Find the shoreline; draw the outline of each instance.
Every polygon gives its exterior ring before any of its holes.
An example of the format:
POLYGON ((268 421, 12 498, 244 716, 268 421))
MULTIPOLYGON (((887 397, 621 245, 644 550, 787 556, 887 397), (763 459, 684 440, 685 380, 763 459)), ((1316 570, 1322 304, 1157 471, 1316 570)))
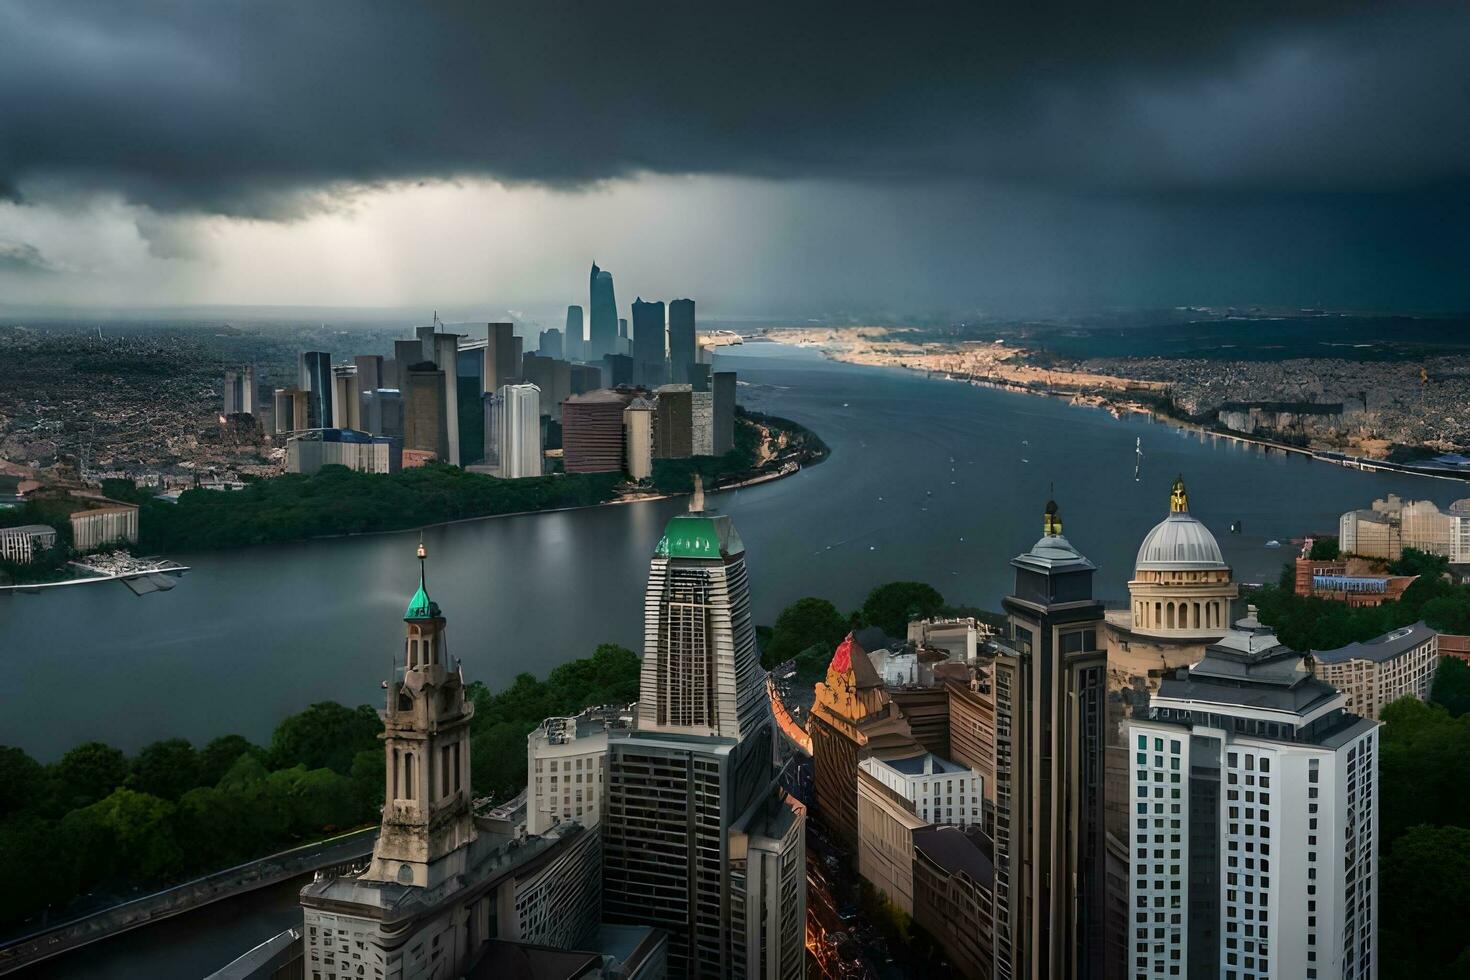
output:
POLYGON ((1023 383, 991 378, 984 379, 914 366, 905 363, 873 364, 841 356, 842 352, 829 346, 787 342, 771 336, 771 342, 814 350, 826 359, 862 367, 891 367, 917 374, 932 380, 953 382, 1021 394, 1065 400, 1075 406, 1101 409, 1120 419, 1123 413, 1146 415, 1153 420, 1177 429, 1230 440, 1242 444, 1299 455, 1309 459, 1359 471, 1391 473, 1463 483, 1470 482, 1470 472, 1463 475, 1421 469, 1395 462, 1350 455, 1341 451, 1291 445, 1260 437, 1209 428, 1198 423, 1165 413, 1135 401, 1115 400, 1109 396, 1077 390, 1063 391, 1035 388, 1023 383))

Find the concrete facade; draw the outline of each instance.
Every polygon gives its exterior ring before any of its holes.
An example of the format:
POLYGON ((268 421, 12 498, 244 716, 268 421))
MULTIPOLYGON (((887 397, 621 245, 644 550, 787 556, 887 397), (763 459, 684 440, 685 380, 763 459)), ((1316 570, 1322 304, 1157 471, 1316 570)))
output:
POLYGON ((1439 659, 1439 635, 1422 621, 1362 643, 1355 643, 1332 651, 1313 651, 1310 655, 1310 664, 1316 676, 1344 693, 1347 698, 1346 709, 1359 716, 1376 720, 1385 706, 1402 697, 1413 696, 1422 701, 1428 700, 1439 659))
POLYGON ((91 551, 110 544, 137 544, 139 509, 136 505, 111 503, 107 505, 74 512, 70 517, 73 550, 77 552, 91 551))

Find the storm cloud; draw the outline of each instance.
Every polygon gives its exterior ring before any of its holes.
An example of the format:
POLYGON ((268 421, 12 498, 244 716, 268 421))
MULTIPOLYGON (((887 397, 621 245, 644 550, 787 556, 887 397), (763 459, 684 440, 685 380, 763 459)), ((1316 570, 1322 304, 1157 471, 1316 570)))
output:
POLYGON ((1419 193, 1431 186, 1461 187, 1470 175, 1470 7, 1463 5, 1082 2, 1011 4, 537 2, 438 4, 279 0, 139 3, 15 0, 0 6, 0 191, 20 200, 104 191, 156 210, 285 220, 333 208, 365 189, 424 180, 488 179, 569 187, 646 173, 871 182, 988 181, 1064 193, 1130 196, 1419 193))

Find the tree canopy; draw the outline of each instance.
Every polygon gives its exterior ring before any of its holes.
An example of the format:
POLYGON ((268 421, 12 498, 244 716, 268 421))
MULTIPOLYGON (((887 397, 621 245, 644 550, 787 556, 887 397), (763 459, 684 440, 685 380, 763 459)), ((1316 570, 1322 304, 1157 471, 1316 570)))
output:
POLYGON ((900 581, 879 586, 870 592, 862 607, 862 620, 866 625, 879 627, 890 636, 901 639, 905 637, 908 621, 936 616, 944 607, 943 597, 931 586, 922 582, 900 581))

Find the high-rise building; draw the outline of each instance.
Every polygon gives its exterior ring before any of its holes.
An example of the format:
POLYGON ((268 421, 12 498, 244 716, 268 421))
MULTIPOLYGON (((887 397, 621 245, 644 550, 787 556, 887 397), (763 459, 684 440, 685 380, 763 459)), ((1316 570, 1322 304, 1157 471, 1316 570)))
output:
POLYGON ((433 361, 432 355, 427 356, 421 340, 416 338, 409 340, 394 340, 394 358, 398 371, 397 379, 401 391, 406 385, 406 373, 408 368, 426 361, 433 361))
POLYGON ((500 391, 501 409, 499 442, 500 462, 500 476, 511 479, 542 476, 541 412, 541 390, 534 384, 504 385, 500 391))
POLYGON ((622 354, 608 354, 602 358, 604 381, 606 387, 613 388, 633 384, 633 360, 630 355, 622 354))
POLYGON ((576 395, 604 387, 602 378, 603 372, 601 366, 576 363, 570 363, 569 367, 570 379, 570 393, 576 395))
POLYGON ((635 730, 609 739, 606 806, 601 827, 604 834, 604 916, 611 923, 655 926, 670 934, 669 975, 681 977, 801 977, 804 969, 804 808, 779 789, 779 772, 773 765, 774 727, 755 641, 742 543, 728 516, 706 514, 698 485, 688 514, 671 519, 651 561, 645 604, 645 638, 635 730))
POLYGON ((332 368, 332 415, 336 428, 361 431, 362 426, 360 397, 361 391, 355 365, 343 365, 332 368))
POLYGON ((693 455, 693 416, 692 391, 689 385, 670 385, 662 385, 657 389, 654 440, 654 458, 687 458, 693 455))
POLYGON ((706 392, 711 390, 711 377, 712 365, 705 363, 697 363, 687 366, 687 380, 695 392, 706 392))
POLYGON ((504 403, 499 390, 486 393, 483 397, 483 427, 485 443, 482 460, 484 471, 494 475, 500 475, 502 425, 504 403))
MULTIPOLYGON (((418 328, 418 333, 427 353, 431 352, 433 362, 443 375, 442 405, 440 411, 440 423, 444 430, 443 444, 447 454, 440 457, 442 461, 456 466, 463 465, 463 445, 461 439, 461 424, 467 411, 462 402, 462 395, 467 389, 476 387, 478 383, 469 372, 473 370, 475 358, 469 358, 462 362, 458 349, 459 335, 438 332, 432 326, 418 328), (466 373, 471 380, 461 385, 461 372, 466 373)), ((473 410, 477 415, 480 410, 479 391, 473 397, 473 410)))
POLYGON ((1027 552, 1013 559, 1015 589, 1002 603, 1008 619, 1009 642, 995 657, 997 775, 995 829, 996 974, 998 978, 1091 978, 1104 974, 1105 866, 1103 760, 1106 655, 1100 644, 1104 607, 1091 595, 1094 566, 1065 539, 1055 502, 1047 502, 1041 539, 1027 552))
POLYGON ((733 449, 736 399, 736 372, 714 372, 712 385, 713 395, 713 455, 722 455, 733 449))
POLYGON ((373 434, 403 439, 404 435, 404 407, 402 395, 399 390, 390 388, 380 388, 373 391, 365 391, 362 397, 363 421, 363 430, 373 434))
POLYGON ((690 392, 691 418, 691 453, 695 456, 710 456, 714 454, 714 422, 713 393, 707 390, 697 391, 690 392))
POLYGON ((650 478, 652 474, 652 453, 655 406, 642 396, 635 396, 625 409, 623 415, 624 437, 624 468, 630 479, 636 482, 650 478))
POLYGON ((583 307, 572 305, 567 308, 566 322, 564 332, 564 347, 566 356, 569 360, 578 361, 586 359, 583 307))
POLYGON ((668 304, 668 350, 670 369, 670 380, 676 383, 694 383, 690 371, 696 360, 696 338, 695 301, 691 299, 675 299, 668 304))
POLYGON ((591 268, 589 283, 589 302, 590 330, 585 352, 589 360, 599 360, 606 354, 618 352, 619 329, 612 274, 600 268, 594 263, 591 268))
POLYGON ((1310 674, 1302 655, 1283 646, 1251 609, 1196 663, 1163 680, 1144 717, 1135 715, 1128 727, 1130 759, 1132 932, 1128 976, 1153 979, 1177 976, 1303 978, 1370 980, 1377 976, 1377 724, 1346 711, 1347 696, 1310 674))
MULTIPOLYGON (((629 326, 629 322, 627 318, 619 318, 618 323, 618 334, 619 340, 625 342, 630 339, 629 326)), ((627 347, 626 342, 620 346, 627 347)))
POLYGON ((407 387, 403 393, 404 449, 434 453, 436 459, 447 462, 448 458, 447 432, 443 419, 445 407, 445 374, 431 363, 422 361, 407 370, 407 387))
POLYGON ((239 370, 226 370, 224 374, 222 398, 222 415, 226 416, 237 414, 241 411, 242 393, 242 381, 239 370))
POLYGON ((972 829, 949 826, 917 828, 913 833, 913 919, 945 950, 952 968, 968 980, 991 980, 993 968, 993 890, 994 870, 989 839, 972 829))
POLYGON ((632 304, 633 322, 633 335, 634 383, 655 387, 667 381, 667 355, 665 325, 665 308, 663 302, 645 302, 639 297, 632 304))
POLYGON ((564 468, 567 473, 621 472, 624 464, 624 412, 631 398, 607 389, 598 390, 569 397, 562 406, 562 435, 564 468))
POLYGON ((538 340, 538 352, 544 356, 560 359, 564 358, 564 348, 562 331, 556 328, 550 328, 540 332, 538 340))
POLYGON ((543 413, 555 421, 561 421, 562 403, 571 395, 571 365, 567 361, 541 356, 535 353, 526 353, 522 361, 522 375, 526 383, 535 385, 542 392, 541 407, 543 413))
POLYGON ((300 389, 307 394, 306 428, 330 428, 334 426, 333 409, 332 373, 330 353, 311 351, 301 353, 299 363, 300 389))
POLYGON ((487 323, 487 344, 485 350, 485 360, 484 391, 498 391, 501 386, 520 382, 521 358, 515 343, 514 324, 507 322, 487 323))
POLYGON ((247 366, 238 370, 227 370, 224 374, 223 397, 223 407, 222 414, 226 416, 240 414, 256 415, 256 399, 257 395, 254 368, 247 366))
POLYGON ((380 355, 356 355, 354 359, 360 389, 363 394, 391 386, 385 383, 384 366, 384 358, 380 355))
POLYGON ((308 428, 307 415, 307 394, 298 388, 289 388, 275 389, 273 397, 274 431, 278 433, 297 431, 308 428))

